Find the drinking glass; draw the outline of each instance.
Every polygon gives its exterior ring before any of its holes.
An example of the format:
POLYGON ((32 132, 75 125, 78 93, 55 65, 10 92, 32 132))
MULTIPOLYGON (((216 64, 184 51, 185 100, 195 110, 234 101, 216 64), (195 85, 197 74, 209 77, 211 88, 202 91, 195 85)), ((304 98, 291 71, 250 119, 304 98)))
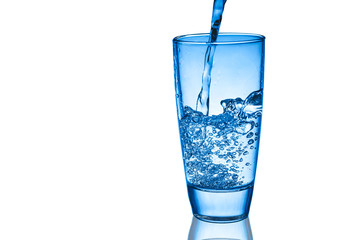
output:
POLYGON ((175 88, 178 120, 184 167, 189 198, 194 216, 202 220, 212 222, 231 222, 243 220, 248 216, 253 191, 257 162, 260 136, 263 96, 264 56, 264 45, 265 37, 257 34, 231 33, 220 33, 216 42, 209 42, 209 34, 194 34, 180 36, 173 38, 175 88))

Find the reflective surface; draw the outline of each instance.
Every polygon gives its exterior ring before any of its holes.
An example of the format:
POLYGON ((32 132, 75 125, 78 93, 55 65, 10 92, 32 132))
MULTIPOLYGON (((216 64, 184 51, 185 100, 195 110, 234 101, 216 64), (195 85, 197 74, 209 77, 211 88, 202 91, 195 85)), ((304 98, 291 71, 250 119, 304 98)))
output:
POLYGON ((188 240, 251 240, 253 239, 250 225, 249 218, 247 218, 241 221, 230 223, 212 223, 203 221, 193 217, 191 226, 189 231, 188 240))

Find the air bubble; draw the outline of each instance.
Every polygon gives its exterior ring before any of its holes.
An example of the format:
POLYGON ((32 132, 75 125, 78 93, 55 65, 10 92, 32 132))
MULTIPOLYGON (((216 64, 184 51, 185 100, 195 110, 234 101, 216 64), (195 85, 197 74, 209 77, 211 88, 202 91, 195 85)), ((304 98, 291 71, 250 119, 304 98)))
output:
POLYGON ((236 131, 241 134, 245 135, 246 134, 253 129, 254 125, 254 122, 240 122, 238 126, 235 127, 236 131))
POLYGON ((245 137, 250 138, 255 134, 252 132, 251 132, 245 137))

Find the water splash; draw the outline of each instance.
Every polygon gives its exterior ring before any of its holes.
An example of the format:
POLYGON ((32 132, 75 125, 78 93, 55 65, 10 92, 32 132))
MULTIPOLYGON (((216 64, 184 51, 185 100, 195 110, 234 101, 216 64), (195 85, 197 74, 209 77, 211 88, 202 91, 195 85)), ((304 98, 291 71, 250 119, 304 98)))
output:
POLYGON ((260 125, 262 110, 262 90, 251 92, 245 100, 239 98, 222 100, 223 113, 218 115, 208 116, 187 106, 184 109, 184 115, 180 122, 180 131, 184 162, 188 183, 196 187, 221 190, 240 187, 250 183, 254 177, 257 154, 258 138, 260 134, 260 125))

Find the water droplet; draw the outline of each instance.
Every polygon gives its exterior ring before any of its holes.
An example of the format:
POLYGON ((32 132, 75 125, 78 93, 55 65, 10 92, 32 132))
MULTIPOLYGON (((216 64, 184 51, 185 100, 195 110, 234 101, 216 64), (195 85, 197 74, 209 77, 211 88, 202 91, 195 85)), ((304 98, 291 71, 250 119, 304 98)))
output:
POLYGON ((246 150, 243 154, 244 156, 249 154, 248 150, 247 152, 246 150))
POLYGON ((249 145, 253 144, 254 142, 253 138, 252 140, 251 138, 248 142, 249 145))
POLYGON ((250 163, 248 162, 244 165, 249 166, 250 166, 250 163))
POLYGON ((260 89, 260 90, 252 92, 245 100, 245 104, 244 102, 245 107, 248 107, 249 105, 256 106, 261 106, 262 104, 262 89, 260 89))
POLYGON ((222 105, 224 113, 230 113, 235 115, 235 114, 239 113, 243 106, 244 102, 245 101, 240 98, 235 98, 237 99, 226 99, 221 101, 220 104, 222 105))
POLYGON ((225 114, 225 112, 230 112, 235 110, 236 108, 235 101, 232 99, 227 99, 223 100, 220 103, 222 106, 225 114))

